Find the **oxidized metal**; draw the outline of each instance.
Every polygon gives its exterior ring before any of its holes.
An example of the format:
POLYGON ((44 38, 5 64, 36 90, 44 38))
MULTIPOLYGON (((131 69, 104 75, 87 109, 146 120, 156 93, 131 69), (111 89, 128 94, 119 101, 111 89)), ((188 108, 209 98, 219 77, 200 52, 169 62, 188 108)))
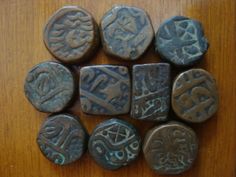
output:
POLYGON ((154 63, 150 64, 134 65, 133 68, 132 97, 131 112, 131 116, 138 119, 142 120, 163 121, 167 119, 168 114, 170 106, 170 65, 166 63, 154 63))
POLYGON ((122 66, 108 65, 98 65, 94 66, 89 66, 81 68, 80 75, 80 99, 82 110, 83 112, 91 114, 110 115, 124 114, 129 112, 130 106, 130 79, 127 67, 122 66))
POLYGON ((61 165, 65 165, 73 162, 79 159, 85 151, 87 147, 88 135, 85 129, 81 123, 77 120, 78 118, 74 116, 67 114, 59 114, 57 115, 53 115, 48 118, 43 124, 40 130, 37 138, 37 142, 41 151, 44 155, 46 157, 51 161, 56 164, 61 165))
POLYGON ((144 10, 134 7, 122 5, 116 5, 103 16, 101 23, 101 37, 103 45, 104 50, 109 54, 123 59, 130 60, 134 60, 140 57, 146 50, 152 41, 154 34, 153 28, 150 19, 148 15, 144 10))
POLYGON ((127 165, 131 162, 137 158, 141 148, 141 139, 136 129, 132 125, 127 122, 121 120, 115 119, 110 119, 99 124, 94 130, 89 140, 89 146, 88 144, 89 151, 91 155, 98 164, 105 168, 110 170, 114 170, 127 165))
POLYGON ((158 30, 156 34, 156 40, 155 42, 156 50, 163 58, 172 63, 178 66, 186 66, 191 65, 195 63, 202 58, 202 57, 207 50, 209 45, 207 40, 204 36, 203 29, 201 23, 195 20, 186 17, 180 16, 176 16, 169 19, 162 24, 158 30))
POLYGON ((80 7, 76 6, 64 6, 64 7, 55 12, 55 13, 49 20, 44 30, 44 42, 49 51, 58 59, 62 61, 62 62, 71 63, 83 61, 83 60, 88 58, 94 51, 98 44, 99 40, 99 34, 98 27, 95 21, 90 13, 80 7))
POLYGON ((217 110, 218 106, 218 93, 216 84, 215 80, 211 74, 206 71, 202 69, 191 69, 184 72, 177 76, 174 82, 172 92, 172 106, 174 111, 180 118, 189 122, 199 123, 205 121, 211 117, 217 110))
POLYGON ((143 148, 143 152, 146 160, 150 167, 160 174, 179 174, 189 169, 192 165, 197 155, 198 147, 198 142, 197 137, 195 133, 192 129, 188 127, 183 124, 175 122, 170 122, 170 123, 163 125, 152 128, 154 129, 149 130, 145 137, 143 148))
POLYGON ((28 99, 36 109, 42 112, 50 112, 52 113, 61 111, 68 106, 74 94, 75 90, 75 83, 73 75, 71 71, 67 68, 61 64, 54 62, 43 62, 33 67, 29 72, 26 78, 24 88, 25 94, 28 99))

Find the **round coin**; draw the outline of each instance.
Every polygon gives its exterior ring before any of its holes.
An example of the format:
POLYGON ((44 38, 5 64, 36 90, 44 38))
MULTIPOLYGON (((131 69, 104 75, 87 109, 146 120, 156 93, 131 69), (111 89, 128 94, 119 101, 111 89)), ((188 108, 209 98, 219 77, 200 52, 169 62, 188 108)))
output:
POLYGON ((175 122, 171 122, 164 125, 159 126, 152 128, 154 129, 149 130, 145 137, 143 145, 143 152, 146 160, 150 167, 160 174, 179 174, 189 169, 192 165, 197 155, 198 147, 198 141, 196 135, 192 129, 180 123, 175 122))
POLYGON ((140 57, 146 50, 152 41, 154 34, 153 28, 150 19, 148 15, 144 10, 134 7, 122 5, 116 5, 104 15, 101 21, 100 27, 101 37, 104 49, 106 53, 126 60, 134 60, 140 57))
POLYGON ((207 39, 205 38, 202 26, 200 22, 186 17, 180 16, 176 16, 167 20, 161 25, 156 34, 155 38, 155 45, 156 51, 160 54, 162 58, 178 66, 187 66, 192 65, 201 59, 204 54, 207 50, 209 45, 207 39))
POLYGON ((217 110, 218 106, 218 93, 216 84, 215 80, 211 74, 206 71, 202 69, 191 69, 178 75, 174 82, 172 90, 172 107, 174 111, 178 116, 180 118, 186 121, 194 123, 199 123, 205 121, 211 117, 217 110))
POLYGON ((43 124, 39 132, 37 139, 38 146, 45 157, 54 163, 60 165, 65 165, 73 162, 79 159, 86 150, 87 144, 88 135, 85 129, 79 121, 77 117, 67 114, 60 114, 56 115, 51 115, 43 124))
POLYGON ((127 122, 121 120, 115 119, 110 119, 99 124, 94 130, 89 140, 89 146, 88 144, 89 151, 91 155, 98 164, 105 168, 110 170, 114 170, 127 165, 131 162, 136 159, 140 151, 141 145, 141 139, 137 131, 132 125, 127 122))
POLYGON ((34 107, 38 110, 42 112, 49 112, 53 113, 61 111, 68 106, 74 94, 75 90, 75 83, 73 75, 69 69, 62 65, 58 63, 54 62, 43 62, 33 67, 29 72, 26 78, 24 88, 25 94, 28 99, 34 107))
POLYGON ((95 21, 90 13, 80 7, 76 6, 66 6, 55 12, 55 13, 49 20, 45 27, 44 32, 44 42, 49 51, 58 59, 66 63, 73 63, 82 61, 87 58, 93 53, 95 48, 98 46, 99 36, 98 27, 95 21))

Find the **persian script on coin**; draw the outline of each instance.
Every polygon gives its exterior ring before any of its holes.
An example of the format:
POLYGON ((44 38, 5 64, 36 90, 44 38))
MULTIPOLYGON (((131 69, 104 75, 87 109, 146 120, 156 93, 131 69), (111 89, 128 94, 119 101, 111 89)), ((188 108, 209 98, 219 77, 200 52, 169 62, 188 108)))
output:
POLYGON ((184 72, 177 76, 174 82, 172 92, 172 106, 175 113, 182 119, 187 121, 196 123, 205 121, 211 117, 218 109, 218 93, 216 84, 215 80, 211 74, 206 71, 202 69, 191 69, 184 72))
POLYGON ((91 14, 85 10, 77 6, 65 6, 54 13, 54 14, 49 20, 45 27, 44 32, 44 40, 45 44, 48 49, 55 57, 63 62, 70 63, 78 62, 88 58, 93 52, 97 46, 99 41, 98 28, 96 23, 91 14))
POLYGON ((37 109, 42 112, 50 112, 52 113, 61 111, 68 106, 74 94, 75 90, 75 83, 73 75, 69 69, 62 65, 58 63, 54 62, 43 62, 33 67, 29 72, 26 78, 24 88, 26 96, 33 106, 37 109))
POLYGON ((130 60, 134 60, 140 57, 146 50, 152 41, 154 34, 153 28, 150 19, 148 15, 144 10, 134 7, 122 5, 115 6, 104 15, 101 22, 101 36, 104 50, 109 54, 123 59, 130 60))
POLYGON ((87 142, 88 136, 86 131, 77 119, 77 118, 71 115, 67 114, 59 114, 57 115, 53 115, 48 118, 43 124, 40 130, 37 138, 37 142, 42 153, 51 161, 56 164, 61 165, 65 165, 73 162, 79 159, 85 151, 87 146, 87 142))
POLYGON ((89 140, 89 151, 92 156, 97 163, 103 167, 107 169, 114 170, 127 165, 131 162, 136 159, 140 151, 141 145, 141 140, 136 130, 132 125, 127 122, 121 120, 115 119, 112 119, 105 121, 98 125, 94 130, 89 140))

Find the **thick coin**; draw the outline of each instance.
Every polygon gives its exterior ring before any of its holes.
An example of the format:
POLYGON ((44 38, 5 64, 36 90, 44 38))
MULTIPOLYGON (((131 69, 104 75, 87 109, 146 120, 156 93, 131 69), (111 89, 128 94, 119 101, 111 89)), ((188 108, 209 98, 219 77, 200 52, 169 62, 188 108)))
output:
POLYGON ((98 164, 105 168, 110 170, 114 170, 127 165, 131 162, 137 158, 141 148, 141 139, 137 131, 132 125, 127 122, 121 120, 115 119, 110 119, 99 124, 94 130, 90 137, 89 142, 88 148, 91 155, 98 164))
POLYGON ((107 65, 97 65, 93 66, 89 66, 81 68, 80 73, 80 99, 82 111, 89 114, 111 115, 124 114, 129 112, 130 106, 130 79, 129 75, 128 68, 123 66, 107 65))
POLYGON ((45 27, 44 32, 44 42, 49 51, 58 59, 66 63, 73 63, 82 61, 90 56, 94 51, 98 44, 99 40, 99 36, 98 27, 95 21, 90 13, 80 7, 76 6, 65 6, 54 13, 52 17, 49 20, 45 27))
POLYGON ((163 121, 167 119, 168 114, 170 106, 170 65, 166 63, 154 63, 150 64, 134 65, 133 68, 132 89, 132 93, 131 116, 138 119, 142 120, 163 121))
POLYGON ((195 20, 186 17, 180 16, 176 16, 169 19, 162 24, 158 30, 155 37, 155 43, 156 51, 160 54, 162 58, 178 66, 187 66, 192 65, 201 59, 204 54, 207 50, 209 45, 207 40, 204 36, 203 29, 201 23, 195 20))
POLYGON ((25 94, 28 99, 36 109, 42 112, 50 112, 52 113, 61 111, 68 106, 74 94, 75 90, 75 83, 74 78, 72 73, 69 69, 62 65, 58 63, 54 62, 43 62, 33 67, 29 72, 26 78, 24 86, 25 94))
POLYGON ((153 28, 150 19, 148 15, 144 10, 134 7, 122 5, 116 5, 104 15, 101 21, 100 27, 101 37, 103 45, 105 52, 113 56, 119 57, 119 58, 127 60, 134 60, 138 58, 145 52, 152 41, 154 34, 153 28))
POLYGON ((73 162, 79 159, 85 151, 87 147, 88 135, 85 129, 79 121, 77 117, 67 114, 59 114, 57 115, 53 115, 48 118, 42 125, 37 138, 37 142, 40 149, 44 156, 51 161, 56 164, 61 165, 65 165, 73 162))
POLYGON ((152 128, 154 129, 149 130, 145 137, 143 148, 143 152, 146 160, 150 167, 160 174, 179 174, 189 169, 192 165, 197 155, 198 147, 198 141, 196 135, 192 129, 180 123, 174 122, 170 122, 170 123, 163 125, 152 128))
POLYGON ((215 80, 211 74, 206 71, 202 69, 191 69, 178 75, 174 82, 172 92, 172 106, 174 111, 180 118, 189 122, 197 123, 205 121, 211 117, 218 109, 218 93, 216 84, 215 80))

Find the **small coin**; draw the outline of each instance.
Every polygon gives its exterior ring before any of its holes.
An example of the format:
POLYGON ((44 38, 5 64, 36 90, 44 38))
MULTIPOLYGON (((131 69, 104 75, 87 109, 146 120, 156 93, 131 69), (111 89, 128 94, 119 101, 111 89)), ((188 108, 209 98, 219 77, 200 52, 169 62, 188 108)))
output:
POLYGON ((72 115, 66 114, 59 114, 57 115, 53 115, 48 118, 42 125, 37 138, 37 142, 40 149, 43 154, 48 159, 54 163, 60 165, 65 165, 73 162, 79 159, 85 151, 87 147, 88 135, 85 129, 79 121, 77 120, 78 118, 72 115))
POLYGON ((193 163, 196 158, 198 149, 198 142, 197 137, 194 131, 190 128, 181 123, 171 122, 164 125, 159 126, 152 128, 154 129, 149 130, 145 137, 143 145, 143 152, 146 160, 150 167, 160 174, 179 174, 187 170, 191 167, 193 163))
POLYGON ((202 69, 191 69, 178 75, 174 82, 172 92, 172 106, 174 111, 178 116, 180 118, 186 121, 196 123, 202 122, 208 119, 217 111, 218 107, 218 93, 216 84, 215 80, 211 74, 206 71, 202 69))
POLYGON ((113 170, 120 168, 127 165, 133 161, 137 158, 141 148, 141 139, 136 129, 132 125, 127 122, 117 119, 110 119, 99 124, 94 130, 89 140, 89 144, 88 146, 90 154, 99 165, 106 169, 113 170))
POLYGON ((204 54, 207 50, 209 45, 207 39, 205 38, 202 26, 200 22, 186 17, 180 16, 176 16, 167 20, 161 25, 156 34, 155 38, 155 43, 156 51, 160 54, 162 58, 175 65, 180 66, 187 66, 192 65, 201 59, 204 54))
POLYGON ((102 19, 100 28, 101 36, 103 47, 106 53, 119 58, 127 60, 133 60, 137 59, 146 51, 148 47, 151 43, 154 35, 153 27, 152 26, 151 21, 148 15, 144 10, 134 7, 123 5, 116 5, 104 15, 102 19))
POLYGON ((58 59, 63 62, 68 63, 73 63, 82 61, 88 58, 95 50, 98 45, 99 39, 99 32, 98 27, 96 23, 91 14, 84 9, 80 7, 76 6, 64 6, 53 14, 46 25, 44 31, 44 42, 49 51, 58 59))
POLYGON ((26 78, 24 88, 25 94, 28 99, 34 107, 38 110, 42 112, 50 112, 52 113, 61 111, 67 107, 72 99, 75 91, 75 83, 74 78, 72 73, 69 69, 62 65, 58 63, 54 62, 43 62, 33 67, 29 72, 26 78))

